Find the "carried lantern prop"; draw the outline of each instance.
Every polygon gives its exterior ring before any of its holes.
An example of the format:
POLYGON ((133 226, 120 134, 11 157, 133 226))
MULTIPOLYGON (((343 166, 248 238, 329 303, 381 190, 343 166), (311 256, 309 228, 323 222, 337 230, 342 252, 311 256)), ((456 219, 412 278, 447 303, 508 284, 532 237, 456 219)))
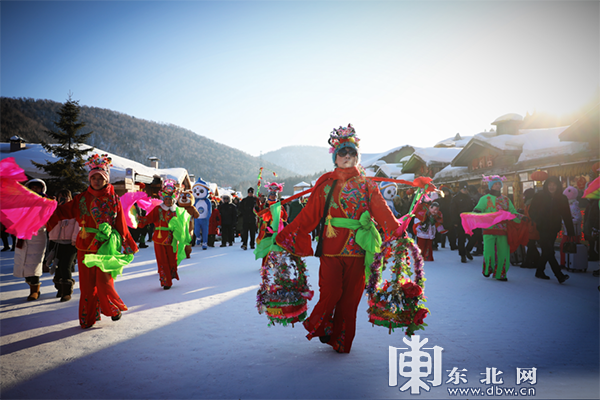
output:
POLYGON ((545 181, 548 177, 548 173, 545 171, 537 170, 531 174, 531 179, 535 181, 545 181))
POLYGON ((371 273, 367 287, 369 320, 372 324, 387 327, 390 334, 396 328, 405 329, 406 335, 412 336, 416 330, 424 329, 427 325, 422 321, 430 311, 424 306, 424 285, 425 281, 423 267, 424 262, 419 248, 411 238, 403 237, 395 240, 383 241, 381 248, 381 252, 377 254, 371 268, 371 273), (388 261, 393 263, 391 267, 391 279, 382 281, 381 274, 382 265, 386 265, 388 261))
POLYGON ((262 283, 257 293, 257 307, 259 314, 265 313, 269 320, 269 327, 279 323, 284 326, 304 321, 307 315, 307 301, 313 298, 314 292, 310 288, 307 282, 306 265, 303 259, 285 252, 270 252, 266 261, 261 268, 262 283), (271 282, 269 270, 273 270, 273 282, 271 282))

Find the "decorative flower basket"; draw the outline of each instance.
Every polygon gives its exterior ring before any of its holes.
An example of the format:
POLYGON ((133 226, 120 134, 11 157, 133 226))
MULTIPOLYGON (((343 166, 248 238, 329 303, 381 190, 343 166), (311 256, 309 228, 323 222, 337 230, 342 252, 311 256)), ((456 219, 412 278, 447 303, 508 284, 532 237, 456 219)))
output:
POLYGON ((427 325, 423 321, 429 312, 423 303, 427 301, 424 296, 424 285, 425 281, 423 267, 424 263, 420 250, 411 238, 405 237, 399 239, 384 241, 381 247, 382 251, 376 255, 371 268, 371 273, 367 287, 369 320, 372 324, 387 327, 390 334, 396 328, 405 329, 406 335, 412 336, 416 330, 424 329, 427 325), (381 272, 388 265, 390 265, 391 279, 382 281, 381 272))
POLYGON ((257 307, 259 314, 266 313, 269 320, 269 327, 279 323, 284 326, 304 321, 307 314, 307 300, 311 300, 315 292, 311 291, 306 279, 306 265, 302 258, 291 255, 286 252, 271 252, 267 257, 267 262, 263 264, 261 269, 262 283, 257 293, 257 307), (269 270, 273 270, 273 283, 270 278, 269 270))

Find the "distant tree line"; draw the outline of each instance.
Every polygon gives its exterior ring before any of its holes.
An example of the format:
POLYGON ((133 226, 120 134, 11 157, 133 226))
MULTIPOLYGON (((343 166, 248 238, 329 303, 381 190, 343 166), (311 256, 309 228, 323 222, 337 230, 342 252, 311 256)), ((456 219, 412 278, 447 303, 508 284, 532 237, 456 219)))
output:
MULTIPOLYGON (((152 156, 160 158, 159 168, 184 167, 189 173, 224 187, 232 187, 243 181, 253 181, 258 173, 260 166, 276 171, 282 177, 288 177, 294 174, 285 168, 259 159, 244 152, 219 143, 186 129, 170 124, 159 123, 136 118, 119 112, 95 107, 82 106, 79 118, 92 133, 87 141, 90 146, 148 165, 148 157, 152 156)), ((8 142, 11 136, 17 135, 32 143, 52 142, 47 131, 52 130, 58 120, 58 113, 63 103, 46 100, 37 100, 29 98, 11 98, 1 97, 1 142, 8 142)))

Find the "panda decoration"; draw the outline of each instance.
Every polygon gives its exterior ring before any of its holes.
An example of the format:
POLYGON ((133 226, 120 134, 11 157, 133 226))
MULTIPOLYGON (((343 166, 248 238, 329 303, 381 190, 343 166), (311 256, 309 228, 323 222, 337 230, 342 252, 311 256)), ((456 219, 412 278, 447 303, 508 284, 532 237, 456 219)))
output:
POLYGON ((207 250, 207 243, 209 232, 209 222, 212 211, 209 195, 210 191, 208 184, 200 178, 199 178, 193 186, 192 189, 193 195, 196 200, 194 205, 199 214, 199 217, 195 219, 194 230, 196 238, 196 244, 202 244, 202 249, 207 250))
POLYGON ((397 185, 392 182, 381 182, 380 187, 380 191, 388 206, 396 218, 400 217, 400 213, 396 209, 393 200, 397 194, 397 185))

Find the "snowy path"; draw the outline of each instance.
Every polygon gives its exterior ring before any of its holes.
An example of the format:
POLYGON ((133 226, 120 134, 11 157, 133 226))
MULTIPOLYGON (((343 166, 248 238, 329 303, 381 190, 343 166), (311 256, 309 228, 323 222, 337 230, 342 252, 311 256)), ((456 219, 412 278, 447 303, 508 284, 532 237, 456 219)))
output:
MULTIPOLYGON (((180 266, 180 278, 168 292, 160 288, 152 246, 141 250, 115 286, 129 309, 117 323, 104 316, 92 329, 82 330, 77 323, 79 292, 77 284, 72 302, 60 303, 48 274, 42 276, 42 295, 39 301, 25 302, 29 287, 22 280, 12 276, 13 253, 1 252, 0 320, 1 324, 1 398, 96 398, 100 399, 139 398, 470 398, 474 396, 449 396, 449 388, 491 388, 479 382, 488 367, 503 371, 503 388, 535 388, 535 399, 560 399, 599 398, 599 282, 590 273, 573 273, 566 284, 535 279, 533 270, 511 267, 507 282, 494 281, 481 276, 481 257, 462 265, 456 252, 443 248, 433 254, 437 261, 425 264, 427 305, 433 313, 424 320, 429 326, 418 334, 430 341, 425 347, 442 346, 442 384, 416 395, 398 389, 407 379, 399 376, 400 386, 388 386, 388 346, 405 347, 402 331, 392 333, 368 323, 365 297, 359 307, 356 336, 351 354, 341 355, 316 340, 306 341, 303 327, 267 327, 267 317, 257 314, 254 297, 260 280, 259 265, 251 252, 241 250, 237 241, 233 247, 197 250, 180 266), (516 384, 516 368, 537 368, 537 385, 516 384), (453 367, 466 370, 467 383, 446 383, 453 367)), ((307 258, 312 288, 317 292, 318 259, 307 258)), ((599 268, 597 263, 590 263, 590 270, 599 268)))

